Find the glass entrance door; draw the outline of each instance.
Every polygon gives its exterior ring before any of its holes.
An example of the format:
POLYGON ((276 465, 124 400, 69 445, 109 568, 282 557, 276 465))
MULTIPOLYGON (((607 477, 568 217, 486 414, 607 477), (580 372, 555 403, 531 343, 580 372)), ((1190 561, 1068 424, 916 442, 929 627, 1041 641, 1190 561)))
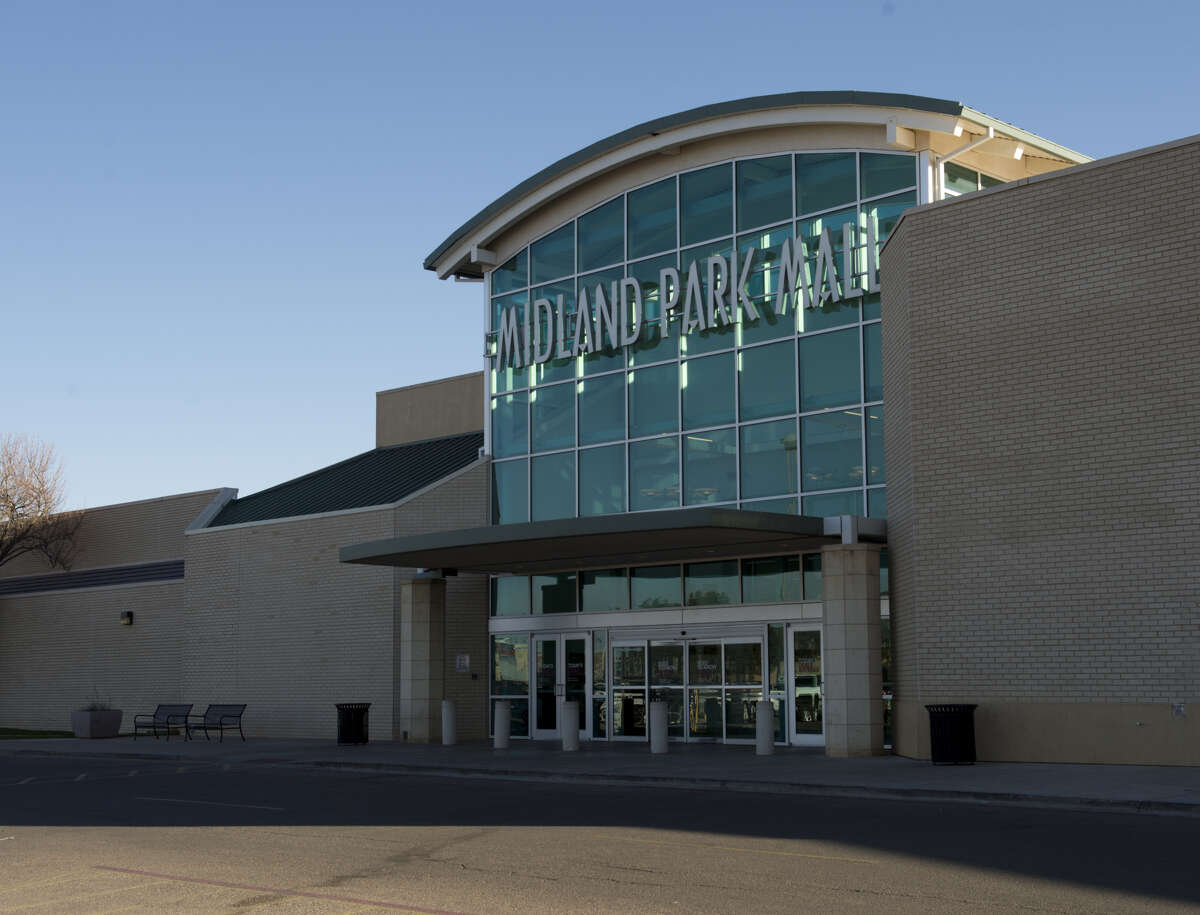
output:
POLYGON ((822 700, 823 693, 822 652, 821 630, 817 624, 789 626, 788 670, 790 719, 789 742, 794 745, 824 746, 822 700))
POLYGON ((534 663, 535 673, 533 687, 534 708, 532 734, 535 739, 559 739, 562 714, 561 704, 565 701, 577 701, 580 715, 580 737, 585 740, 589 731, 590 703, 590 672, 589 637, 584 635, 535 635, 534 640, 534 663))

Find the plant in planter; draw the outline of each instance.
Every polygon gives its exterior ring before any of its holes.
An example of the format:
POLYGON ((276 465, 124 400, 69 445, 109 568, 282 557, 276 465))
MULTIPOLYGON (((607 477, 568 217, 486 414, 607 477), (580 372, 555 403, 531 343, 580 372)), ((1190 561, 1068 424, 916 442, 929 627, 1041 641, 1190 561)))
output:
POLYGON ((76 738, 106 738, 118 736, 123 715, 123 710, 112 709, 109 702, 96 700, 79 710, 72 712, 72 730, 76 738))

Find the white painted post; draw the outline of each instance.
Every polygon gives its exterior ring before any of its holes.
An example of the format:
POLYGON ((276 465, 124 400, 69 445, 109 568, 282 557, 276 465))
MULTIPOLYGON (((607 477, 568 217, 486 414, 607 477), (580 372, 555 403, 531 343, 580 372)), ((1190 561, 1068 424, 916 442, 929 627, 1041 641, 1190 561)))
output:
POLYGON ((495 702, 494 719, 494 749, 509 749, 511 726, 511 704, 509 700, 499 700, 495 702))
POLYGON ((447 746, 456 745, 457 736, 456 725, 456 706, 454 700, 443 699, 441 705, 441 711, 442 725, 441 729, 442 737, 442 745, 447 746))
POLYGON ((761 700, 757 703, 756 716, 756 755, 764 756, 774 754, 774 733, 775 729, 773 704, 768 700, 761 700))
POLYGON ((580 747, 580 710, 578 701, 564 701, 561 706, 561 725, 562 747, 564 751, 577 751, 580 747))
POLYGON ((650 706, 650 714, 649 718, 650 730, 650 748, 652 754, 664 754, 668 752, 668 704, 664 701, 651 701, 650 706))

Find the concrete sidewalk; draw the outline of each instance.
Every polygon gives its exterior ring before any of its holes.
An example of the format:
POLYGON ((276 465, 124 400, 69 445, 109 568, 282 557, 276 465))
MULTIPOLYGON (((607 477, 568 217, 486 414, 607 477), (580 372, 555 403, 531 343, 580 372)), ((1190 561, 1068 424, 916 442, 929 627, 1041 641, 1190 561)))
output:
POLYGON ((77 756, 81 758, 125 758, 252 766, 332 767, 383 772, 459 777, 816 795, 984 803, 1200 816, 1200 767, 1166 767, 1007 763, 982 763, 971 766, 940 766, 896 756, 847 759, 827 759, 819 749, 778 748, 772 756, 757 757, 752 746, 672 744, 668 755, 651 755, 645 743, 604 742, 584 743, 578 752, 563 752, 558 744, 513 740, 511 750, 495 751, 486 743, 466 743, 451 747, 381 742, 345 747, 328 740, 227 739, 224 743, 145 738, 137 739, 85 740, 69 739, 0 740, 0 754, 8 756, 77 756))

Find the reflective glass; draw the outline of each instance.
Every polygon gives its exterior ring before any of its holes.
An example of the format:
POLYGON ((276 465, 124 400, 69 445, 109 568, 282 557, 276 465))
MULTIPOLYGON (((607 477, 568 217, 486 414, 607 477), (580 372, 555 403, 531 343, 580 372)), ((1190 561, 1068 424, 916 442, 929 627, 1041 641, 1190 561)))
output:
MULTIPOLYGON (((539 327, 535 339, 544 349, 546 340, 553 340, 555 349, 551 351, 569 350, 573 341, 571 326, 571 319, 574 314, 576 304, 575 295, 575 284, 573 280, 568 280, 535 288, 532 293, 534 299, 545 298, 551 301, 554 309, 558 310, 558 297, 562 295, 563 311, 563 328, 564 346, 559 348, 557 339, 558 329, 557 325, 539 327)), ((539 385, 575 378, 575 358, 569 357, 554 359, 544 363, 532 365, 533 383, 539 385)), ((554 322, 552 317, 546 324, 554 322)))
POLYGON ((772 157, 746 160, 737 163, 737 225, 739 231, 786 219, 792 216, 792 171, 790 154, 772 157))
POLYGON ((651 688, 651 701, 661 701, 667 703, 667 732, 669 738, 684 738, 684 691, 680 688, 651 688))
POLYGON ((798 513, 798 501, 794 496, 789 498, 769 499, 742 503, 742 509, 750 511, 759 511, 794 515, 798 513))
MULTIPOLYGON (((638 279, 642 286, 644 318, 639 341, 628 347, 631 365, 642 365, 674 358, 678 351, 678 321, 669 323, 666 337, 662 337, 662 330, 660 322, 662 297, 659 290, 660 270, 666 267, 677 267, 677 255, 673 253, 628 265, 627 272, 629 276, 638 279)), ((667 289, 665 294, 670 297, 672 290, 667 289)))
MULTIPOLYGON (((803 488, 806 492, 862 485, 862 451, 861 414, 857 411, 841 411, 801 417, 801 469, 803 476, 803 488)), ((809 514, 807 500, 802 514, 809 514)))
POLYGON ((575 273, 575 227, 573 221, 547 236, 533 243, 530 247, 530 262, 531 284, 537 285, 575 273))
POLYGON ((980 174, 980 183, 982 188, 987 188, 999 185, 1005 183, 1005 179, 997 178, 981 173, 980 174))
POLYGON ((798 555, 747 559, 742 560, 743 603, 792 602, 803 600, 803 583, 798 555))
POLYGON ((505 576, 491 579, 492 615, 497 617, 527 615, 530 613, 530 586, 528 576, 505 576))
POLYGON ((815 153, 796 155, 796 178, 797 214, 806 214, 828 209, 856 200, 856 159, 854 153, 815 153))
POLYGON ((615 440, 624 438, 626 423, 625 410, 626 378, 624 372, 610 375, 583 379, 577 383, 579 398, 579 443, 583 445, 615 440))
POLYGON ((579 271, 587 271, 624 261, 624 197, 618 197, 608 203, 580 216, 578 220, 579 271))
POLYGON ((618 303, 613 310, 620 322, 619 297, 619 282, 624 276, 624 266, 618 266, 579 277, 578 281, 579 297, 586 288, 597 351, 584 356, 584 375, 594 374, 624 367, 625 357, 622 348, 612 346, 607 324, 600 319, 597 304, 601 300, 596 286, 602 287, 604 299, 611 305, 614 300, 618 303))
POLYGON ((687 173, 680 176, 681 244, 685 246, 732 233, 732 169, 726 164, 687 173))
POLYGON ((636 370, 628 375, 629 438, 635 438, 679 430, 679 366, 673 363, 636 370))
POLYGON ((795 353, 791 342, 780 343, 740 350, 737 357, 740 419, 744 421, 794 413, 796 408, 795 353))
POLYGON ((719 740, 723 735, 722 689, 689 689, 689 736, 696 739, 719 740))
POLYGON ((493 457, 500 458, 524 454, 528 451, 528 393, 522 392, 493 398, 491 402, 492 441, 493 457))
POLYGON ((736 429, 720 429, 685 436, 684 470, 685 504, 690 505, 736 500, 736 429))
POLYGON ((827 301, 821 306, 814 308, 798 308, 796 314, 800 332, 805 333, 856 323, 859 318, 859 299, 848 300, 844 299, 838 302, 827 301))
POLYGON ((680 381, 682 392, 682 416, 684 429, 704 428, 733 422, 735 418, 734 401, 734 375, 735 361, 733 352, 703 358, 686 360, 682 363, 680 381))
POLYGON ((529 395, 531 411, 532 451, 537 452, 572 447, 575 443, 575 384, 569 382, 532 390, 529 395))
POLYGON ((877 247, 881 247, 898 221, 903 211, 915 205, 916 201, 915 192, 908 192, 863 205, 863 215, 864 225, 874 224, 877 241, 877 247))
POLYGON ((528 465, 526 459, 516 461, 494 462, 492 466, 493 478, 492 496, 493 506, 493 524, 506 524, 527 522, 529 518, 528 479, 528 465))
POLYGON ((741 427, 741 494, 743 498, 752 498, 797 492, 796 427, 794 418, 741 427))
MULTIPOLYGON (((499 370, 492 368, 490 372, 492 393, 499 393, 525 387, 528 385, 529 372, 527 367, 517 368, 509 365, 499 370)), ((492 300, 492 330, 498 330, 501 312, 510 309, 515 309, 517 323, 521 326, 523 335, 523 321, 524 311, 528 301, 528 292, 521 292, 510 295, 498 296, 492 300)), ((496 352, 498 348, 498 340, 492 338, 488 351, 496 352)), ((523 351, 521 357, 523 361, 523 351)))
POLYGON ((565 613, 574 613, 576 609, 576 576, 573 572, 556 574, 532 576, 532 603, 534 615, 565 613))
MULTIPOLYGON (((738 560, 722 560, 713 562, 699 563, 690 563, 685 565, 685 591, 688 605, 739 604, 738 569, 738 560)), ((719 664, 716 680, 708 681, 693 678, 692 682, 719 682, 719 664)))
POLYGON ((862 299, 863 307, 863 316, 864 320, 875 320, 881 318, 881 307, 880 294, 877 292, 873 293, 865 294, 862 299))
MULTIPOLYGON (((816 258, 820 237, 825 229, 829 229, 834 251, 839 253, 843 246, 843 233, 842 226, 847 223, 858 226, 858 212, 856 206, 850 208, 804 220, 799 223, 799 232, 807 247, 809 258, 816 258)), ((836 266, 840 274, 841 265, 840 259, 836 266)))
POLYGON ((865 379, 865 387, 864 394, 866 402, 882 400, 883 392, 881 338, 881 323, 867 324, 863 329, 863 335, 865 379))
POLYGON ((646 734, 646 710, 644 690, 615 690, 613 696, 613 737, 633 737, 644 738, 646 734))
MULTIPOLYGON (((707 258, 720 255, 728 264, 732 258, 733 242, 730 237, 680 251, 681 279, 684 299, 677 310, 681 316, 685 313, 686 295, 691 267, 695 267, 700 293, 700 309, 708 323, 707 298, 708 283, 707 258)), ((732 348, 736 342, 736 323, 717 323, 715 315, 713 324, 702 331, 696 331, 682 336, 681 350, 686 356, 732 348)), ((724 278, 722 270, 718 267, 715 273, 717 289, 724 283, 729 290, 736 283, 736 278, 724 278)), ((736 308, 730 307, 729 316, 736 322, 736 308)), ((682 316, 677 323, 681 334, 685 324, 682 316)))
POLYGON ((792 224, 740 236, 738 240, 738 263, 734 266, 735 281, 741 277, 741 265, 753 247, 754 251, 751 273, 747 279, 747 292, 760 316, 755 320, 749 319, 746 310, 740 316, 740 343, 748 344, 791 335, 795 330, 794 310, 789 302, 787 313, 780 315, 775 311, 779 277, 779 261, 783 242, 793 237, 792 224))
MULTIPOLYGON (((594 693, 604 693, 606 689, 607 678, 606 674, 607 664, 607 634, 603 631, 592 632, 592 687, 594 693)), ((625 570, 619 570, 623 576, 625 570)))
POLYGON ((579 516, 585 516, 625 512, 625 444, 619 444, 588 449, 579 451, 579 516))
POLYGON ((613 683, 617 686, 639 686, 644 685, 646 680, 645 667, 646 654, 644 645, 618 645, 613 647, 613 683))
POLYGON ((492 637, 492 674, 491 693, 498 696, 513 695, 524 695, 528 694, 529 676, 528 634, 500 634, 492 637))
POLYGON ((692 643, 689 647, 689 682, 693 685, 711 685, 720 686, 723 681, 720 644, 692 643))
POLYGON ((762 689, 731 689, 725 691, 725 740, 754 740, 756 736, 757 703, 762 699, 762 689))
POLYGON ((885 483, 884 427, 884 410, 883 405, 866 408, 866 427, 868 476, 867 483, 872 484, 885 483))
MULTIPOLYGON (((580 571, 581 612, 592 612, 626 610, 629 606, 629 600, 626 569, 616 569, 612 570, 580 571)), ((602 691, 602 687, 596 687, 597 681, 604 682, 602 660, 600 660, 600 677, 593 673, 593 686, 598 691, 602 691)))
POLYGON ((822 579, 821 574, 822 568, 821 557, 820 553, 810 553, 802 555, 802 565, 804 581, 804 599, 810 601, 822 599, 822 579))
POLYGON ((528 249, 524 249, 491 272, 491 294, 498 295, 528 286, 528 249))
MULTIPOLYGON (((768 629, 768 674, 769 688, 776 691, 784 689, 786 677, 785 635, 785 626, 781 624, 769 624, 768 629)), ((802 590, 797 587, 797 594, 802 590)))
POLYGON ((886 519, 887 515, 886 498, 886 488, 880 488, 868 489, 868 516, 875 518, 882 518, 886 519))
MULTIPOLYGON (((885 594, 889 593, 889 551, 885 546, 880 552, 880 593, 885 594)), ((889 629, 890 631, 890 619, 888 619, 889 629)))
POLYGON ((681 603, 681 570, 679 565, 667 565, 636 568, 630 570, 631 601, 633 609, 654 609, 679 607, 681 603))
POLYGON ((803 497, 803 514, 810 517, 828 517, 846 514, 861 516, 863 512, 862 507, 862 494, 860 490, 824 494, 803 497))
POLYGON ((724 684, 729 685, 761 685, 763 680, 762 673, 762 646, 760 641, 751 642, 727 643, 724 647, 724 684))
POLYGON ((867 198, 915 186, 916 182, 916 159, 912 155, 861 152, 860 157, 862 197, 867 198))
POLYGON ((675 248, 677 244, 676 225, 676 213, 677 207, 675 178, 673 177, 628 193, 628 258, 633 259, 675 248))
POLYGON ((575 452, 571 451, 537 457, 532 460, 531 470, 532 482, 532 493, 531 520, 536 521, 575 516, 575 452))
POLYGON ((629 443, 629 463, 630 511, 637 511, 678 507, 680 497, 678 451, 678 437, 672 436, 629 443))
POLYGON ((859 331, 855 328, 805 337, 799 339, 800 400, 802 412, 861 402, 859 355, 859 331))
POLYGON ((979 174, 975 171, 964 167, 953 162, 944 163, 945 189, 960 194, 969 193, 978 189, 979 174))
POLYGON ((670 644, 651 644, 650 649, 650 667, 649 676, 651 685, 658 686, 682 686, 684 682, 684 645, 676 643, 670 644))

